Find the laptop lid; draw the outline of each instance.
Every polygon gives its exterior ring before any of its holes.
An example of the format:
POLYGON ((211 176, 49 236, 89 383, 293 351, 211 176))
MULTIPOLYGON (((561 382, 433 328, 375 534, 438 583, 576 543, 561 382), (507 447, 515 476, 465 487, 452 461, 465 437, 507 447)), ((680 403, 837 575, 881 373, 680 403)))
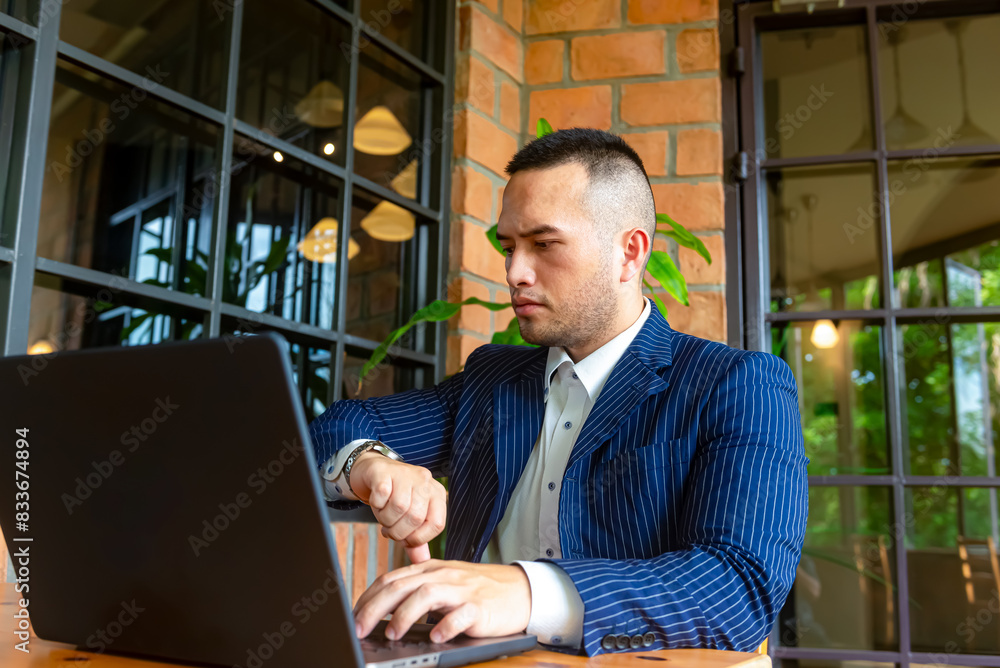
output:
POLYGON ((302 408, 296 395, 283 337, 270 333, 254 336, 0 358, 0 479, 0 520, 10 553, 30 555, 26 591, 34 630, 40 638, 77 644, 84 650, 129 653, 246 668, 363 665, 362 652, 354 633, 348 594, 343 588, 302 408), (29 504, 15 508, 15 498, 29 504))

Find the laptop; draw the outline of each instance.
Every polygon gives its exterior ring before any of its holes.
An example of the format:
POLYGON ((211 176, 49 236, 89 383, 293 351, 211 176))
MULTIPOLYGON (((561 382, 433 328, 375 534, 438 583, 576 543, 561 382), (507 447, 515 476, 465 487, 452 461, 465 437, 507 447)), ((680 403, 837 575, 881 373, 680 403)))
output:
POLYGON ((442 645, 430 642, 430 625, 420 625, 393 642, 384 637, 385 621, 365 640, 356 639, 350 601, 342 579, 302 406, 295 390, 285 339, 276 333, 260 335, 0 358, 0 523, 11 555, 28 555, 30 572, 25 597, 37 637, 76 645, 82 650, 236 668, 270 668, 458 666, 530 650, 537 638, 524 634, 485 639, 462 636, 442 645))

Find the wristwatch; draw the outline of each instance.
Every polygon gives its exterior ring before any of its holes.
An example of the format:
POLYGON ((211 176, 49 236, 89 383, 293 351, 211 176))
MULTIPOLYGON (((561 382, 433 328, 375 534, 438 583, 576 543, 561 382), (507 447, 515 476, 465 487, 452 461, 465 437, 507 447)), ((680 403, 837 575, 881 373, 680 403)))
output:
POLYGON ((403 457, 383 443, 377 440, 367 440, 352 451, 345 462, 342 471, 345 483, 350 490, 357 496, 350 484, 350 474, 354 464, 361 455, 370 450, 375 451, 393 460, 405 463, 403 457))

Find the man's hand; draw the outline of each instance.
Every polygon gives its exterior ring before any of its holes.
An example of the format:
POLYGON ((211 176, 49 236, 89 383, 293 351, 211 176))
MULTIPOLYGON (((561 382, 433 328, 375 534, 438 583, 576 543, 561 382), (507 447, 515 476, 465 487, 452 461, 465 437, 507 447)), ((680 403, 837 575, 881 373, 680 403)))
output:
POLYGON ((493 637, 522 632, 527 628, 531 611, 531 594, 529 581, 523 569, 516 565, 481 564, 458 561, 430 560, 388 572, 380 577, 360 596, 354 610, 358 638, 366 637, 385 615, 393 613, 386 632, 390 639, 397 639, 407 632, 413 623, 421 621, 426 613, 434 611, 446 613, 431 631, 431 642, 446 642, 463 632, 472 637, 493 637))
POLYGON ((426 562, 430 557, 428 542, 441 533, 445 526, 447 493, 443 485, 434 479, 428 469, 396 461, 375 452, 366 452, 359 456, 352 469, 350 477, 352 492, 370 506, 376 518, 382 526, 382 535, 403 542, 410 560, 414 563, 426 562))

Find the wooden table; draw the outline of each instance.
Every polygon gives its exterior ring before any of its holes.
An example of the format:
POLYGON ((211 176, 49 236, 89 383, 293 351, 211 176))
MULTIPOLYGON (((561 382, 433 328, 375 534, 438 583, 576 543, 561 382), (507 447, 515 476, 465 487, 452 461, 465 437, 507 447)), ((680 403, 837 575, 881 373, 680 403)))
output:
MULTIPOLYGON (((611 653, 589 658, 535 649, 526 653, 499 660, 478 664, 479 668, 654 668, 660 661, 640 660, 640 656, 669 660, 671 668, 770 668, 771 662, 769 656, 750 653, 694 649, 625 653, 611 653)), ((31 652, 27 654, 14 649, 15 637, 12 633, 14 626, 13 615, 19 595, 15 593, 13 584, 0 583, 0 665, 4 668, 53 668, 61 666, 68 668, 166 668, 183 664, 174 664, 79 651, 71 645, 42 640, 32 635, 30 644, 31 652)))

